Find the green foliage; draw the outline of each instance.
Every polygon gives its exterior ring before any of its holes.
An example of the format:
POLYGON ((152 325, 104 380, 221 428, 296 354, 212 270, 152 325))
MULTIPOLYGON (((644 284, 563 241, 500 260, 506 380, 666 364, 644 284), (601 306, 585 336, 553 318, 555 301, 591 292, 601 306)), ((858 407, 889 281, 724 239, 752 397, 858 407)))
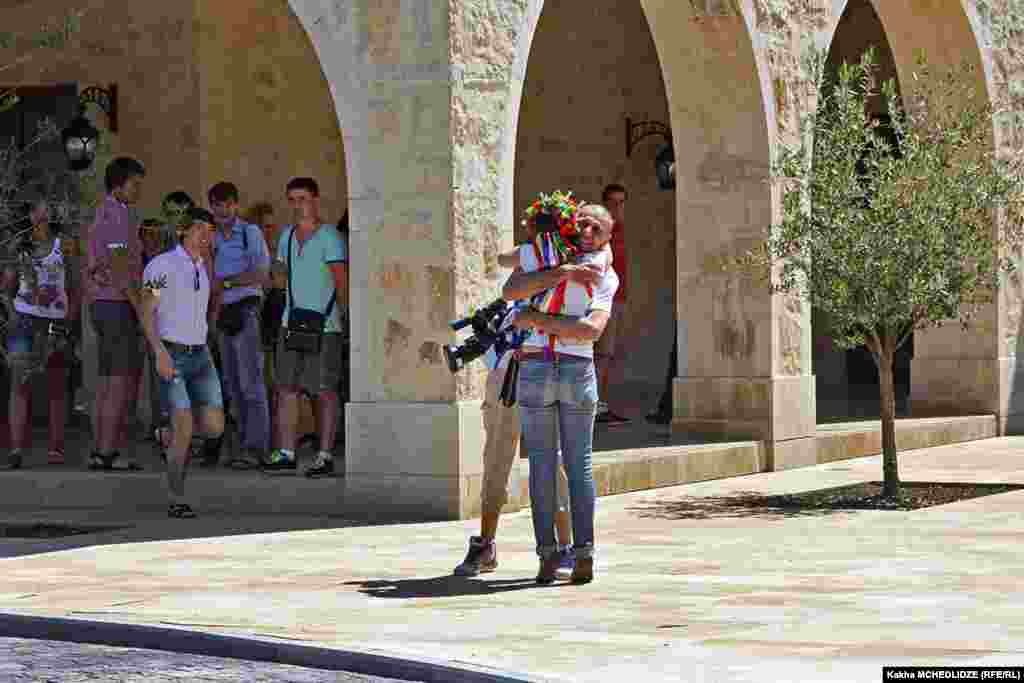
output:
POLYGON ((33 46, 38 48, 59 49, 66 47, 71 38, 80 31, 81 23, 81 13, 69 12, 57 21, 44 24, 32 39, 33 46))
POLYGON ((1024 0, 975 0, 976 6, 980 15, 989 28, 995 47, 1004 48, 1010 45, 1012 40, 1024 34, 1024 0))
POLYGON ((801 294, 831 318, 835 342, 847 348, 865 343, 878 356, 890 357, 913 330, 956 318, 967 325, 980 304, 990 301, 1001 276, 1015 266, 1008 255, 1024 241, 1022 213, 1022 175, 1019 163, 998 159, 992 150, 993 110, 966 71, 937 74, 920 61, 906 107, 901 106, 893 81, 880 87, 888 102, 891 129, 870 118, 867 105, 877 90, 873 55, 869 52, 858 65, 842 65, 837 83, 823 87, 816 116, 808 117, 802 144, 783 148, 773 173, 783 186, 783 218, 759 251, 747 260, 763 270, 775 262, 774 290, 801 294), (997 212, 1003 216, 998 231, 993 220, 997 212))

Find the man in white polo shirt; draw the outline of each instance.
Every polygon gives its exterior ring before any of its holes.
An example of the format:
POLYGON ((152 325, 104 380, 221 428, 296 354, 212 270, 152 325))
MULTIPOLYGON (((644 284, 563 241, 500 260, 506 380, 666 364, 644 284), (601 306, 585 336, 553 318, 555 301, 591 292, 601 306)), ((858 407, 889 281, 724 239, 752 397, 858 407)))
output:
POLYGON ((214 216, 202 208, 189 209, 187 222, 180 235, 178 247, 152 259, 144 270, 143 325, 146 338, 154 354, 163 406, 171 418, 170 445, 165 434, 160 435, 163 446, 167 447, 167 477, 170 499, 168 515, 174 518, 192 518, 196 515, 185 499, 184 481, 196 417, 199 423, 199 432, 207 439, 219 438, 224 428, 223 402, 220 381, 206 343, 208 331, 207 314, 210 298, 210 280, 202 255, 209 251, 214 229, 214 216))

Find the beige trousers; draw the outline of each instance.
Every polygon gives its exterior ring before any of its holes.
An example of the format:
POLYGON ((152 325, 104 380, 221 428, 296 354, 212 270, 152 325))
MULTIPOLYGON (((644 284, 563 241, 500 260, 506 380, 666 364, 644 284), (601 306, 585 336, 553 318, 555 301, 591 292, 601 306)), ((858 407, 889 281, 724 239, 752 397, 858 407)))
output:
MULTIPOLYGON (((483 458, 484 469, 481 496, 481 506, 483 513, 498 515, 508 499, 508 483, 512 467, 518 454, 521 428, 518 406, 505 406, 499 397, 507 368, 501 367, 490 372, 487 379, 485 397, 482 407, 486 437, 483 458)), ((558 511, 567 511, 569 498, 567 477, 563 465, 558 470, 558 511)))

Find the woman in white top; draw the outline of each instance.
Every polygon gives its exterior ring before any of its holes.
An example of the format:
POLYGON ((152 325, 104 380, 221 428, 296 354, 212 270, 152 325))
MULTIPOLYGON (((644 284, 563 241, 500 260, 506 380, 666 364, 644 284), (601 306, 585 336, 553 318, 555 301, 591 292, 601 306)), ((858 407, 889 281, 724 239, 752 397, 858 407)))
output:
POLYGON ((71 356, 70 333, 79 316, 79 299, 70 280, 77 270, 73 262, 73 249, 65 248, 51 225, 49 206, 42 199, 33 205, 29 215, 32 225, 31 235, 21 251, 28 264, 19 272, 12 268, 5 271, 1 282, 4 295, 17 287, 14 300, 16 318, 8 332, 6 344, 12 377, 9 412, 11 450, 7 464, 13 469, 21 467, 28 440, 32 379, 45 368, 49 406, 50 433, 48 463, 63 464, 67 405, 67 395, 71 356))

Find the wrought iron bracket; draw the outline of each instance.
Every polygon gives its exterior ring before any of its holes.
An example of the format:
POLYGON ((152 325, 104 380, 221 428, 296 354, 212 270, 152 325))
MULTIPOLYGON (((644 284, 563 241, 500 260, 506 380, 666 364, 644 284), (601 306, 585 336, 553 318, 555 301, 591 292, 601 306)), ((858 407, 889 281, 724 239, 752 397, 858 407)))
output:
POLYGON ((672 139, 671 130, 666 124, 656 121, 644 121, 634 122, 630 117, 626 117, 626 157, 629 158, 634 148, 641 140, 654 135, 659 135, 671 144, 672 139))
POLYGON ((108 118, 109 130, 115 134, 118 130, 118 88, 116 84, 112 84, 106 89, 96 86, 90 86, 83 90, 79 96, 79 106, 83 115, 88 104, 94 104, 104 111, 108 118))

